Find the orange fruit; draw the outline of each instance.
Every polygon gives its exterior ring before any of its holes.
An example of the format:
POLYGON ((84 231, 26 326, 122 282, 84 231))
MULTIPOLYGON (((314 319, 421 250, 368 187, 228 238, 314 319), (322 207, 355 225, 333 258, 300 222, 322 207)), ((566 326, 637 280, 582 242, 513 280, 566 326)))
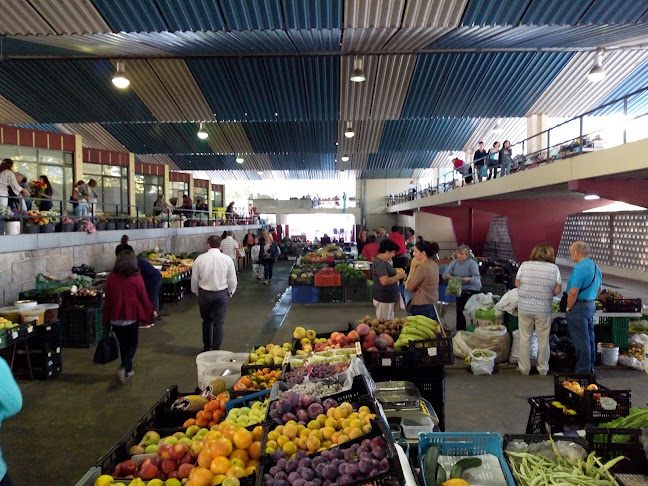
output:
POLYGON ((254 470, 258 469, 259 465, 259 461, 254 459, 251 459, 247 462, 246 467, 246 474, 248 469, 252 468, 254 470))
POLYGON ((209 486, 213 478, 213 475, 209 469, 201 467, 194 469, 190 482, 191 486, 209 486))
POLYGON ((230 440, 225 438, 221 438, 210 444, 209 449, 209 453, 210 451, 212 457, 216 457, 221 456, 227 457, 231 454, 233 449, 232 444, 230 440))
POLYGON ((196 425, 196 419, 192 418, 190 418, 184 422, 182 428, 186 429, 187 428, 193 425, 196 425))
POLYGON ((208 411, 213 412, 218 409, 220 409, 220 405, 218 401, 214 400, 211 400, 213 401, 209 401, 204 407, 204 410, 208 411))
POLYGON ((226 414, 225 410, 221 409, 218 409, 213 411, 213 420, 217 423, 219 423, 225 418, 226 414))
POLYGON ((245 472, 245 476, 248 476, 255 473, 256 469, 257 468, 251 467, 246 467, 244 471, 245 472))
POLYGON ((254 428, 252 432, 253 441, 261 441, 263 437, 263 427, 259 425, 254 428))
POLYGON ((210 467, 210 471, 215 475, 225 475, 230 466, 230 463, 227 457, 223 456, 219 456, 214 458, 211 463, 210 467))
POLYGON ((241 449, 235 449, 229 457, 231 459, 240 459, 243 463, 244 465, 249 459, 249 455, 247 450, 241 449))
POLYGON ((233 435, 233 441, 236 447, 240 449, 248 449, 253 441, 252 434, 246 429, 242 428, 237 430, 233 435))
POLYGON ((221 474, 222 475, 217 475, 212 479, 211 486, 214 486, 221 485, 226 478, 226 476, 221 474))
POLYGON ((198 463, 199 466, 203 468, 209 468, 211 464, 212 460, 212 457, 208 449, 203 449, 199 454, 197 459, 198 463))
POLYGON ((226 476, 230 477, 230 476, 238 478, 244 477, 245 475, 245 471, 242 467, 238 466, 232 466, 226 471, 226 476))
POLYGON ((238 428, 230 423, 225 422, 226 425, 225 425, 221 431, 224 437, 230 440, 233 440, 234 435, 238 428))
POLYGON ((253 460, 257 460, 260 458, 261 452, 261 441, 253 441, 248 449, 248 451, 249 457, 253 460))

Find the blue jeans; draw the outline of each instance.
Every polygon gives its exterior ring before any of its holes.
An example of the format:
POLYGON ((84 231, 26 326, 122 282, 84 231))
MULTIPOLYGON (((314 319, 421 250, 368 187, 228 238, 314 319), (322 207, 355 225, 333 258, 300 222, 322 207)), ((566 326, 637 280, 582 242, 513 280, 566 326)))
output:
POLYGON ((594 371, 596 356, 596 348, 593 323, 593 318, 596 308, 594 301, 586 302, 578 300, 567 314, 567 323, 569 332, 575 349, 577 361, 575 371, 577 373, 590 373, 594 371))
POLYGON ((501 171, 500 176, 509 175, 510 173, 511 166, 511 162, 510 160, 502 163, 501 171))
POLYGON ((425 305, 414 305, 410 306, 408 314, 411 315, 421 315, 437 321, 436 311, 435 313, 434 305, 430 304, 425 305))
POLYGON ((86 203, 79 203, 75 208, 75 215, 77 218, 86 217, 88 216, 88 204, 86 203))

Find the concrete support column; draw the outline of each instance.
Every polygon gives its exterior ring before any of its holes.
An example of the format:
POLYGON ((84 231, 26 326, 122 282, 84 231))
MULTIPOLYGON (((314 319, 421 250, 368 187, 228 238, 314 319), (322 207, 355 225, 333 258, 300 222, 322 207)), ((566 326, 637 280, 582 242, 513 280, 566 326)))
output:
POLYGON ((75 139, 75 147, 73 161, 73 184, 82 179, 83 179, 83 154, 82 135, 74 135, 75 139))
POLYGON ((129 215, 132 217, 136 216, 136 196, 135 173, 135 158, 133 153, 129 153, 128 172, 128 186, 128 195, 129 215))
POLYGON ((547 140, 546 133, 533 137, 535 135, 548 129, 548 114, 531 114, 527 119, 527 138, 532 137, 527 141, 526 152, 527 154, 531 154, 537 152, 546 148, 547 140))
POLYGON ((170 170, 169 166, 165 164, 164 167, 164 184, 163 189, 164 198, 168 203, 168 190, 170 186, 169 176, 170 170))
POLYGON ((195 194, 194 187, 194 178, 193 174, 190 173, 189 176, 189 187, 188 194, 191 199, 194 200, 194 192, 195 194))

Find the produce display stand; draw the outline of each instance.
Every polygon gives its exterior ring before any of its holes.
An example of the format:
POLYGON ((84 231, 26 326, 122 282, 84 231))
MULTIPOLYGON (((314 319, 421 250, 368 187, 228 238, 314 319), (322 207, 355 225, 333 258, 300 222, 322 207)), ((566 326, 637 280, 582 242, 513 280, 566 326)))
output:
MULTIPOLYGON (((632 319, 641 319, 643 315, 639 312, 614 312, 596 311, 594 315, 595 322, 594 323, 604 329, 605 342, 610 342, 619 346, 620 352, 628 348, 630 321, 632 319)), ((552 320, 557 318, 562 319, 566 319, 567 313, 553 313, 552 320)))
POLYGON ((43 380, 48 380, 54 378, 62 372, 62 355, 61 351, 62 341, 62 325, 60 320, 55 322, 34 326, 26 326, 9 330, 5 334, 0 342, 0 353, 6 360, 16 378, 23 378, 43 380))

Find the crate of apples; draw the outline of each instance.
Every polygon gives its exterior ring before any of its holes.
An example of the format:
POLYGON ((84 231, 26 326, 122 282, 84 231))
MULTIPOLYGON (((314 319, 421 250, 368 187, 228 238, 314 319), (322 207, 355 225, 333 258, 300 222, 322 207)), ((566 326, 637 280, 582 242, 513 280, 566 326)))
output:
POLYGON ((263 368, 240 377, 235 384, 233 388, 234 392, 248 392, 264 390, 272 387, 276 381, 280 379, 281 375, 281 369, 276 369, 272 370, 268 368, 263 368))
POLYGON ((301 355, 308 354, 312 352, 317 352, 326 351, 334 349, 350 348, 355 347, 355 343, 359 340, 359 334, 354 330, 333 332, 328 335, 317 334, 312 330, 306 330, 302 327, 297 327, 294 331, 293 336, 295 343, 295 355, 301 355))

